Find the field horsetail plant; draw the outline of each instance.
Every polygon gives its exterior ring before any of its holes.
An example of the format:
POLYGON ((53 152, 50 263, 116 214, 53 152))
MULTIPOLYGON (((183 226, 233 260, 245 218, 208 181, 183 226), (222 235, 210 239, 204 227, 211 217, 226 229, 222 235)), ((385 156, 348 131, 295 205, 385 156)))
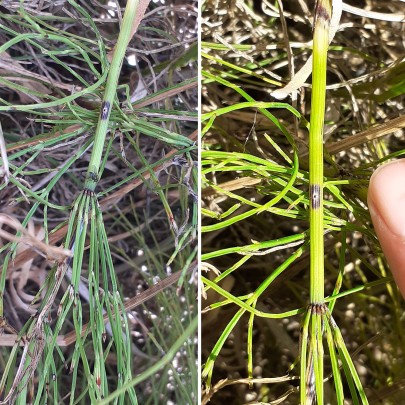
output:
POLYGON ((324 246, 323 181, 324 177, 323 162, 323 143, 326 87, 327 57, 329 42, 329 31, 332 14, 332 0, 319 0, 316 4, 314 15, 313 40, 313 57, 311 103, 311 113, 309 139, 309 179, 310 223, 310 303, 308 307, 303 326, 301 341, 300 403, 305 405, 318 404, 324 404, 324 358, 323 337, 326 333, 335 384, 337 403, 342 405, 344 401, 343 388, 340 371, 341 364, 350 383, 353 397, 357 398, 359 392, 363 404, 368 403, 358 375, 341 337, 339 329, 334 321, 329 306, 325 303, 324 290, 324 246))
MULTIPOLYGON (((66 2, 42 2, 43 9, 20 2, 9 2, 10 11, 0 8, 0 31, 3 38, 0 52, 1 84, 20 97, 21 104, 1 99, 0 111, 10 122, 17 122, 25 113, 30 115, 24 130, 35 135, 19 141, 3 118, 1 158, 3 181, 0 187, 2 202, 13 203, 0 214, 1 261, 0 296, 0 327, 5 334, 0 337, 1 357, 0 404, 81 404, 129 404, 161 402, 163 397, 171 398, 177 403, 194 403, 196 394, 195 291, 192 272, 196 258, 196 169, 193 163, 195 131, 187 137, 180 132, 190 131, 196 118, 194 65, 195 11, 191 5, 181 10, 170 9, 172 33, 166 35, 159 26, 142 29, 146 43, 166 44, 168 52, 177 51, 177 59, 152 66, 148 60, 156 93, 139 95, 135 85, 122 85, 119 80, 127 66, 131 39, 138 28, 150 1, 127 0, 123 17, 115 2, 105 7, 95 2, 96 17, 90 15, 89 3, 70 0, 66 2), (26 319, 9 308, 16 301, 32 316, 26 319), (190 29, 182 42, 176 38, 176 23, 190 29), (40 70, 31 74, 25 67, 33 57, 40 70), (108 47, 99 29, 99 22, 105 20, 103 29, 110 39, 108 47), (141 192, 142 199, 129 193, 143 185, 150 190, 141 192), (120 23, 118 40, 113 43, 114 27, 118 16, 120 23), (164 101, 164 109, 147 109, 143 106, 164 101), (22 278, 36 280, 37 290, 21 282, 22 278), (36 135, 35 122, 40 122, 44 134, 36 135), (73 201, 64 205, 56 203, 58 196, 73 201), (150 308, 145 303, 156 295, 157 304, 150 308), (137 212, 143 201, 149 201, 142 214, 137 212), (169 77, 165 85, 157 87, 164 74, 169 77), (19 208, 22 203, 29 206, 28 214, 19 208), (160 315, 172 325, 161 326, 160 315), (134 275, 133 268, 139 268, 142 279, 134 275), (139 320, 133 310, 143 308, 139 320), (46 271, 46 263, 52 263, 52 271, 46 271), (29 181, 38 175, 38 185, 29 181), (49 23, 54 18, 59 29, 49 23), (144 345, 143 350, 138 349, 138 340, 144 345), (38 265, 37 253, 44 258, 38 265), (145 382, 139 394, 136 387, 145 382), (62 247, 55 244, 64 237, 62 247), (167 288, 177 284, 177 291, 167 288), (136 284, 145 285, 140 292, 136 284)), ((137 65, 138 83, 146 83, 146 69, 137 65)))
POLYGON ((313 405, 334 404, 396 404, 405 402, 403 387, 404 332, 404 301, 393 282, 369 216, 367 205, 367 193, 370 176, 381 163, 405 156, 403 102, 403 39, 400 34, 405 18, 400 2, 383 3, 372 0, 353 6, 339 0, 236 2, 235 8, 221 0, 204 0, 202 7, 202 256, 202 403, 313 405))

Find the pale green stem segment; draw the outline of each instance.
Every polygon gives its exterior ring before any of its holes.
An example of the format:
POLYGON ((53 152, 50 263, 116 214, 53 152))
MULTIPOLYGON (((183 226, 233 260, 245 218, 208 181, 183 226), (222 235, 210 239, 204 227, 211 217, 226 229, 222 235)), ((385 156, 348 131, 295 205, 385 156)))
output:
POLYGON ((108 74, 103 100, 101 107, 99 119, 96 130, 93 148, 86 176, 85 189, 94 191, 98 181, 103 149, 107 132, 111 110, 116 94, 116 90, 121 69, 127 46, 131 37, 131 29, 136 16, 139 3, 139 0, 128 0, 119 36, 116 44, 108 74))
POLYGON ((323 133, 325 106, 327 57, 329 28, 331 12, 331 0, 318 0, 315 12, 313 52, 312 90, 311 99, 310 134, 309 156, 310 160, 309 180, 310 192, 310 275, 311 279, 310 298, 311 304, 318 304, 324 302, 324 235, 323 212, 323 133))

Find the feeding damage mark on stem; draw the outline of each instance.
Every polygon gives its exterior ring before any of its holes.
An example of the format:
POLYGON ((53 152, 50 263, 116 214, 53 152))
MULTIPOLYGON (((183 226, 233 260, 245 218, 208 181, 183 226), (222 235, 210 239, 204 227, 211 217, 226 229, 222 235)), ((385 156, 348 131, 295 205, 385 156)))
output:
MULTIPOLYGON (((315 6, 314 17, 314 21, 313 25, 315 28, 315 26, 318 21, 321 23, 330 22, 331 16, 329 11, 324 5, 325 0, 318 0, 317 1, 315 6)), ((326 0, 326 1, 330 1, 328 0, 326 0)))
POLYGON ((101 120, 103 120, 107 119, 110 111, 110 102, 106 101, 104 102, 103 102, 101 107, 100 116, 101 120))
POLYGON ((315 184, 310 186, 310 195, 311 207, 312 209, 316 209, 320 208, 320 191, 321 193, 320 186, 317 184, 315 184))
POLYGON ((99 182, 99 177, 95 171, 94 170, 90 170, 86 175, 85 180, 83 192, 85 195, 90 196, 94 195, 94 191, 98 182, 99 182))
POLYGON ((91 171, 87 174, 87 178, 93 182, 97 183, 99 180, 99 178, 97 174, 91 171))

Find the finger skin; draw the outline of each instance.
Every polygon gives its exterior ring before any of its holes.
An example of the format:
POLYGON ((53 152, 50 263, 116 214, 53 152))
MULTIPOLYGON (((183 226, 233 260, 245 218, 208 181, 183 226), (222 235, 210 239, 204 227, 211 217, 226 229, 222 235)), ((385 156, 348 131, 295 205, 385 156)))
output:
POLYGON ((403 297, 405 297, 405 159, 401 159, 384 165, 378 168, 371 177, 370 182, 367 199, 371 218, 383 251, 395 280, 403 297))

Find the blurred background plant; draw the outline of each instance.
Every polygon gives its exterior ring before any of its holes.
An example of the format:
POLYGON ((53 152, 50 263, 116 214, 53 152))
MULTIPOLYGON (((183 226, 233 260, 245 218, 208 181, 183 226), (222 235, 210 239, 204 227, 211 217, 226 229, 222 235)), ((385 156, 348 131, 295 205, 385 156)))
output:
POLYGON ((197 314, 196 295, 197 169, 195 165, 197 131, 196 2, 151 2, 139 28, 129 44, 117 87, 101 162, 100 178, 89 179, 98 184, 94 194, 83 188, 108 73, 126 2, 70 1, 0 1, 0 120, 1 124, 0 249, 1 278, 0 283, 0 401, 9 400, 19 403, 109 403, 115 398, 116 403, 195 403, 197 395, 197 314))
MULTIPOLYGON (((287 84, 311 56, 312 24, 314 2, 288 1, 232 1, 205 0, 203 4, 202 39, 203 91, 202 108, 202 263, 204 291, 202 326, 203 402, 216 404, 299 403, 299 346, 304 312, 309 302, 309 235, 308 154, 311 78, 285 101, 274 97, 274 92, 287 84)), ((325 403, 354 403, 395 404, 404 402, 404 334, 403 301, 392 280, 371 224, 366 204, 367 187, 371 173, 380 163, 405 155, 403 103, 404 86, 403 5, 400 1, 385 3, 370 0, 356 3, 354 8, 344 2, 340 26, 329 48, 328 61, 324 160, 325 292, 329 308, 345 342, 335 333, 325 335, 324 388, 325 403), (347 368, 347 363, 335 362, 334 345, 348 350, 368 399, 361 399, 355 389, 355 371, 347 368), (380 15, 369 14, 365 10, 372 10, 380 15), (342 382, 335 376, 340 371, 342 382)))

